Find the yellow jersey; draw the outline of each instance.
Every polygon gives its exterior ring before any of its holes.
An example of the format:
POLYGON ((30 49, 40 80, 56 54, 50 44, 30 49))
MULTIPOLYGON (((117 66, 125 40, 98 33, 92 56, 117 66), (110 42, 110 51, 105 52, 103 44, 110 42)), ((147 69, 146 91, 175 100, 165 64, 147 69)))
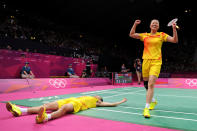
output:
POLYGON ((154 34, 146 33, 142 33, 138 34, 140 35, 140 40, 144 42, 144 46, 143 57, 141 58, 146 59, 151 59, 162 60, 162 55, 161 50, 163 42, 166 42, 167 40, 167 38, 169 35, 163 32, 157 32, 157 33, 153 35, 154 34))
POLYGON ((83 97, 79 97, 77 98, 82 105, 80 110, 85 110, 89 108, 95 108, 96 107, 96 103, 98 100, 98 99, 92 96, 81 96, 83 97))

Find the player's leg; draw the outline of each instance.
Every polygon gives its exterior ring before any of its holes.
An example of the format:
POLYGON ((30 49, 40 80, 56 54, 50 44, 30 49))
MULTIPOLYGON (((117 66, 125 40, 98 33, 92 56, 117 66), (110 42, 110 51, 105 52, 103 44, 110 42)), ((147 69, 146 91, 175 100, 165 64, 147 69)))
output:
POLYGON ((146 118, 149 118, 150 117, 149 108, 150 107, 150 103, 147 103, 147 99, 148 95, 147 96, 148 92, 149 89, 148 86, 149 77, 143 77, 144 82, 144 86, 146 89, 146 102, 145 107, 143 112, 143 116, 146 118))
MULTIPOLYGON (((151 60, 143 60, 142 69, 142 74, 144 82, 144 86, 147 92, 146 93, 146 97, 147 99, 148 85, 149 78, 150 66, 151 60)), ((150 116, 149 109, 150 103, 147 103, 147 101, 144 109, 143 114, 143 115, 145 118, 149 118, 150 116)))
POLYGON ((143 78, 144 82, 144 86, 147 92, 148 88, 148 83, 149 77, 145 77, 143 78))
POLYGON ((148 117, 150 117, 149 108, 150 110, 154 109, 154 108, 157 103, 158 102, 154 99, 153 95, 154 97, 154 88, 155 84, 160 72, 162 61, 160 60, 151 60, 149 75, 148 88, 146 99, 146 105, 144 111, 144 117, 150 118, 148 117))
POLYGON ((69 113, 72 113, 74 110, 73 104, 69 103, 70 104, 67 104, 63 106, 59 109, 56 111, 52 113, 51 114, 51 118, 54 119, 62 116, 69 113))
MULTIPOLYGON (((13 115, 17 117, 17 116, 21 116, 23 114, 27 114, 38 113, 40 109, 42 106, 33 107, 27 108, 23 108, 15 105, 9 102, 7 104, 6 102, 6 107, 8 111, 12 113, 13 115)), ((42 105, 47 109, 45 110, 57 110, 58 108, 58 106, 57 102, 52 102, 50 103, 42 105)))
POLYGON ((66 114, 74 112, 74 108, 73 104, 69 103, 62 106, 62 107, 55 111, 50 114, 48 114, 44 111, 46 111, 46 108, 44 106, 40 108, 37 116, 36 117, 36 123, 42 123, 51 119, 55 119, 63 116, 66 114))
POLYGON ((55 100, 54 102, 52 102, 45 104, 41 106, 28 108, 27 111, 29 114, 34 113, 38 113, 39 112, 41 107, 45 107, 46 110, 50 110, 55 111, 53 110, 58 110, 58 104, 55 100))
POLYGON ((157 78, 158 77, 154 75, 150 75, 152 76, 149 76, 148 88, 146 100, 147 101, 145 102, 150 104, 148 108, 152 110, 153 108, 154 110, 154 107, 157 103, 153 96, 154 96, 154 88, 157 78))
POLYGON ((150 89, 151 87, 151 91, 149 92, 153 92, 151 101, 149 109, 152 110, 154 109, 155 105, 157 105, 157 100, 153 97, 154 95, 154 88, 156 81, 159 76, 161 68, 162 62, 161 60, 156 60, 152 61, 152 64, 150 72, 151 79, 149 79, 150 84, 149 85, 150 89))
POLYGON ((150 65, 150 61, 148 60, 143 60, 142 69, 142 75, 144 83, 144 86, 147 91, 148 89, 148 85, 149 75, 150 65))
POLYGON ((157 77, 153 75, 149 76, 148 86, 147 97, 146 101, 147 103, 151 103, 154 92, 154 86, 157 79, 157 77))

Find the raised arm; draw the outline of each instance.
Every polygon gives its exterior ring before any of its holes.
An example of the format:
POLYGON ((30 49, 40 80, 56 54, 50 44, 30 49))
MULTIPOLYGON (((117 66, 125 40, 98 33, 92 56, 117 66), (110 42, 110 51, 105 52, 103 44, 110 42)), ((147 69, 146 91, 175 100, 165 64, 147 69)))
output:
POLYGON ((130 32, 129 36, 136 39, 140 39, 140 38, 139 34, 135 32, 136 30, 137 25, 141 23, 141 20, 135 20, 135 21, 130 31, 130 32))
POLYGON ((172 27, 173 29, 173 38, 172 36, 168 36, 167 38, 167 42, 176 43, 178 43, 178 37, 176 27, 176 23, 173 23, 172 27))
POLYGON ((123 103, 127 101, 127 99, 125 97, 122 101, 113 103, 106 102, 102 102, 100 101, 96 103, 96 106, 99 107, 113 107, 123 103))

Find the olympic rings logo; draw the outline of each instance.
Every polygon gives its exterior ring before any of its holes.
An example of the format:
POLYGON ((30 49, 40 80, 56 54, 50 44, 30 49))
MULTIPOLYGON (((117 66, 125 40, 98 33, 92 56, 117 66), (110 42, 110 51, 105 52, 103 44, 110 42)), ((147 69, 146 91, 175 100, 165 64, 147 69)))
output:
POLYGON ((56 88, 65 88, 67 83, 64 79, 50 79, 49 81, 50 85, 54 86, 56 88))
POLYGON ((187 83, 190 87, 197 86, 197 79, 186 79, 185 81, 186 85, 187 83))

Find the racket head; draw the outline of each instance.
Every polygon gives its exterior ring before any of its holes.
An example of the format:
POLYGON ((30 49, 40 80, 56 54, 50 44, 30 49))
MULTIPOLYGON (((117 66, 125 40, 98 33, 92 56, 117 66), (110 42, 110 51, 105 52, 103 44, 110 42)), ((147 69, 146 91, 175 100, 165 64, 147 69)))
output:
POLYGON ((176 18, 172 20, 168 23, 167 27, 168 26, 172 26, 172 24, 177 22, 178 20, 178 18, 176 18))

